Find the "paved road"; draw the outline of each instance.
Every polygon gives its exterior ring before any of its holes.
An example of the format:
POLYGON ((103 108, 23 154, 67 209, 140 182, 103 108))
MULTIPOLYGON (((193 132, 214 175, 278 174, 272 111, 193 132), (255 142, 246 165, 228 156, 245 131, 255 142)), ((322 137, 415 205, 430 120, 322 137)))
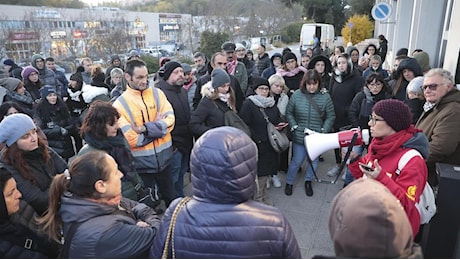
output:
MULTIPOLYGON (((274 202, 274 206, 281 210, 288 220, 296 236, 301 252, 303 258, 311 258, 316 255, 330 256, 334 255, 333 245, 330 238, 328 228, 328 221, 331 201, 344 184, 340 177, 336 184, 331 184, 315 182, 313 184, 314 195, 308 198, 305 193, 303 178, 304 178, 304 169, 302 174, 298 174, 296 183, 294 187, 292 196, 286 196, 284 193, 285 180, 286 174, 279 174, 282 181, 282 188, 277 188, 271 187, 268 191, 268 198, 274 202)), ((322 180, 334 180, 330 177, 325 174, 329 168, 335 165, 334 155, 333 151, 322 153, 325 161, 319 163, 318 178, 322 180)), ((192 195, 192 188, 189 182, 189 175, 186 179, 187 184, 185 190, 186 195, 192 195)))

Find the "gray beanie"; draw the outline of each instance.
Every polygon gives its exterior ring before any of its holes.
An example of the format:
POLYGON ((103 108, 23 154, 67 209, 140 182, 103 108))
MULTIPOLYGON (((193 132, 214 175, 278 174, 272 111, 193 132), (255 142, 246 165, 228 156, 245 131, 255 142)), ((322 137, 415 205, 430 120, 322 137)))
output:
POLYGON ((192 72, 192 68, 189 64, 185 63, 181 63, 181 65, 183 69, 184 74, 192 72))
POLYGON ((14 91, 16 90, 18 86, 21 81, 22 80, 20 80, 16 78, 9 77, 7 78, 0 79, 0 86, 2 86, 8 90, 13 92, 14 91))
POLYGON ((418 94, 423 95, 422 85, 423 85, 424 78, 423 76, 419 76, 412 79, 407 86, 406 91, 407 92, 413 92, 418 94))
POLYGON ((212 87, 215 89, 226 84, 226 83, 230 83, 230 78, 226 71, 225 71, 222 69, 214 69, 211 74, 212 87))
POLYGON ((4 118, 2 122, 0 122, 0 143, 6 143, 7 146, 10 147, 20 139, 24 135, 30 131, 30 130, 35 129, 35 125, 32 119, 28 115, 20 113, 16 113, 11 115, 4 118))

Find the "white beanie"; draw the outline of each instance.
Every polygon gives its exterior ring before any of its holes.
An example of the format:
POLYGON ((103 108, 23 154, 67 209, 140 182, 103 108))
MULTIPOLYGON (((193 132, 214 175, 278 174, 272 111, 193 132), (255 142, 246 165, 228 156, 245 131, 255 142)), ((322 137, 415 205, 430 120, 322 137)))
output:
POLYGON ((423 91, 422 87, 424 79, 424 77, 423 76, 420 76, 416 77, 410 81, 406 89, 406 92, 412 92, 423 95, 423 91))

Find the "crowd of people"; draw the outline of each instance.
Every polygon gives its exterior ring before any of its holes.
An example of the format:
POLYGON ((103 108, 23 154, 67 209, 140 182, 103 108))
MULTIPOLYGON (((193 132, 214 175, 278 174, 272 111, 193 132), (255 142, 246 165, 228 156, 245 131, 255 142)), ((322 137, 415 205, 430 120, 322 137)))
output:
MULTIPOLYGON (((309 160, 304 142, 305 135, 312 132, 331 133, 353 128, 370 129, 371 144, 353 147, 344 176, 344 188, 334 199, 330 216, 330 233, 338 257, 408 257, 421 254, 418 244, 422 225, 418 204, 425 184, 436 188, 439 180, 434 165, 439 162, 455 164, 460 161, 459 137, 455 132, 460 126, 460 94, 449 71, 438 68, 430 69, 428 53, 418 49, 409 57, 407 51, 397 56, 392 70, 383 69, 382 64, 387 58, 387 40, 380 34, 379 45, 369 44, 361 54, 358 48, 337 46, 331 54, 308 49, 299 57, 288 48, 269 56, 263 43, 253 52, 240 43, 224 42, 219 51, 209 58, 199 51, 193 55, 195 66, 169 59, 160 59, 160 68, 151 81, 146 64, 134 51, 124 65, 116 54, 105 72, 89 58, 82 58, 81 65, 69 78, 54 69, 54 58, 34 55, 30 66, 20 68, 10 58, 3 62, 10 76, 0 80, 2 92, 0 110, 0 222, 0 255, 4 257, 124 258, 168 257, 189 258, 301 258, 299 246, 287 219, 275 206, 266 193, 266 188, 283 186, 286 199, 293 194, 298 174, 307 159, 303 180, 306 196, 314 196, 313 184, 321 157, 309 160), (291 140, 288 150, 278 152, 271 144, 267 124, 286 134, 291 140), (251 132, 247 134, 228 123, 227 114, 236 114, 251 132), (184 177, 190 171, 193 194, 188 198, 184 191, 184 177), (397 162, 409 152, 416 153, 400 170, 397 162), (354 230, 372 219, 372 228, 364 233, 354 230), (25 241, 33 241, 33 246, 20 247, 25 241), (393 243, 384 251, 379 244, 393 243)), ((338 176, 343 157, 341 149, 335 149, 335 166, 327 171, 328 176, 338 176)))

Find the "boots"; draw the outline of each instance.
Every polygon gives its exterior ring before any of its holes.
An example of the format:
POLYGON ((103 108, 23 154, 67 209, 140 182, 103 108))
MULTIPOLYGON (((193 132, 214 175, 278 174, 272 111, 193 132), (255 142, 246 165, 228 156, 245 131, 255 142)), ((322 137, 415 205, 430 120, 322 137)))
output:
POLYGON ((312 185, 311 181, 305 181, 305 187, 306 195, 309 197, 313 196, 313 192, 312 185))
POLYGON ((293 185, 287 184, 286 183, 285 190, 285 195, 289 196, 293 195, 292 194, 293 185))

